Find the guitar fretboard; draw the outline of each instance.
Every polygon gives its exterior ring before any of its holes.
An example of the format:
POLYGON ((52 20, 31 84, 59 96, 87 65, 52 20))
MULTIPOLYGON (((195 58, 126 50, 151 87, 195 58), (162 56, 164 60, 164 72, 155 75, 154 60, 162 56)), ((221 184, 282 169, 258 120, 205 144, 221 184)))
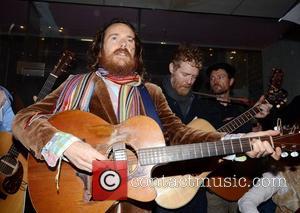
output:
POLYGON ((57 78, 57 76, 51 73, 48 77, 39 94, 38 93, 37 101, 41 100, 42 99, 47 95, 48 95, 51 90, 52 89, 55 82, 57 78))
MULTIPOLYGON (((235 153, 241 153, 251 151, 252 147, 250 141, 254 138, 239 138, 237 139, 223 140, 214 142, 194 143, 195 144, 178 145, 162 147, 158 147, 141 149, 138 152, 139 160, 141 165, 145 166, 146 165, 152 165, 171 162, 187 160, 208 157, 227 155, 235 153)), ((255 137, 259 139, 271 141, 270 137, 262 137, 264 138, 255 137)))
POLYGON ((7 154, 10 155, 14 156, 13 157, 17 158, 19 154, 19 152, 18 148, 15 143, 13 143, 10 148, 7 154))
POLYGON ((259 106, 254 106, 242 114, 232 120, 218 129, 216 130, 219 132, 224 132, 228 133, 228 134, 233 132, 240 127, 246 123, 253 118, 256 114, 260 112, 259 106))

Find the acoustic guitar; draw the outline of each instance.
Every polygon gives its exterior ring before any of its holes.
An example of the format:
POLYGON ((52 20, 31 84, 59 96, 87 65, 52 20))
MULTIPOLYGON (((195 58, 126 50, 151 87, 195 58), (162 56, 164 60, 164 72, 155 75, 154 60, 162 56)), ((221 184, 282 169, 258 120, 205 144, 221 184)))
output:
MULTIPOLYGON (((215 129, 209 122, 204 119, 199 118, 192 121, 189 124, 190 127, 194 127, 198 129, 203 128, 208 131, 213 131, 224 132, 228 134, 233 132, 254 118, 254 116, 260 112, 260 110, 259 105, 255 105, 237 117, 228 122, 224 125, 216 130, 215 129)), ((283 71, 280 69, 275 69, 275 67, 272 71, 272 74, 267 92, 264 94, 265 98, 265 101, 275 107, 279 108, 285 104, 287 103, 287 92, 280 87, 282 87, 283 77, 283 71)))
POLYGON ((0 186, 0 191, 1 195, 0 200, 0 206, 1 212, 6 212, 19 213, 23 212, 25 201, 25 193, 27 186, 27 162, 26 158, 23 153, 19 155, 21 147, 20 144, 12 146, 13 142, 13 138, 11 133, 5 132, 0 132, 0 186))
MULTIPOLYGON (((209 132, 214 131, 230 133, 234 132, 237 129, 251 120, 256 114, 260 112, 259 105, 255 105, 237 117, 233 119, 218 129, 216 130, 209 122, 204 119, 195 119, 188 124, 188 126, 193 128, 198 129, 209 132)), ((213 192, 219 196, 229 201, 236 201, 246 193, 249 189, 251 187, 252 179, 245 177, 246 182, 245 187, 235 186, 232 183, 231 185, 235 187, 217 187, 224 184, 225 179, 228 183, 230 181, 234 182, 235 179, 228 180, 228 178, 219 176, 220 177, 214 177, 214 184, 207 184, 208 189, 213 192)), ((280 69, 273 69, 268 89, 266 93, 264 94, 266 102, 278 108, 285 104, 287 101, 287 92, 281 88, 283 80, 283 71, 280 69)), ((190 200, 195 196, 200 186, 199 185, 192 187, 187 187, 179 188, 181 187, 171 188, 161 187, 157 187, 157 189, 160 193, 156 200, 157 203, 166 208, 172 208, 165 204, 167 199, 172 199, 183 196, 191 198, 190 200), (168 195, 172 194, 172 196, 168 195)), ((210 171, 195 176, 187 175, 190 180, 195 181, 198 179, 208 175, 210 171)), ((178 208, 186 204, 187 203, 181 203, 182 199, 177 199, 178 208)), ((182 176, 171 176, 170 179, 174 178, 180 180, 182 176)))
MULTIPOLYGON (((191 122, 190 126, 196 127, 200 129, 204 127, 206 131, 214 131, 230 133, 234 132, 237 129, 251 120, 260 110, 258 105, 254 106, 216 130, 208 123, 204 120, 195 120, 191 122)), ((273 68, 268 89, 265 94, 266 102, 270 104, 274 107, 279 108, 284 105, 287 101, 287 92, 281 88, 282 86, 284 73, 281 69, 277 69, 273 68)), ((247 182, 246 187, 214 187, 220 185, 220 183, 216 183, 215 185, 208 185, 209 190, 214 193, 226 200, 231 201, 236 201, 239 199, 250 189, 252 180, 250 177, 245 177, 247 182)), ((215 177, 215 179, 223 183, 226 177, 215 177)), ((243 167, 242 163, 240 163, 239 167, 243 167)))
MULTIPOLYGON (((25 158, 25 154, 20 154, 20 150, 25 153, 24 148, 19 142, 13 140, 11 134, 2 132, 0 134, 0 157, 1 155, 0 164, 0 193, 4 194, 0 200, 0 209, 5 212, 9 212, 18 213, 23 212, 24 207, 27 184, 27 161, 25 158)), ((63 52, 62 56, 57 63, 45 82, 38 96, 36 101, 40 100, 50 93, 57 78, 66 72, 67 68, 70 64, 74 57, 74 53, 67 50, 63 52)))
POLYGON ((43 86, 38 95, 35 99, 35 102, 40 100, 44 98, 45 96, 49 94, 53 87, 56 81, 62 74, 67 72, 67 68, 69 67, 71 63, 74 59, 75 55, 74 53, 68 50, 65 50, 62 55, 58 62, 55 66, 54 68, 49 75, 43 86))
MULTIPOLYGON (((111 135, 117 136, 121 132, 124 139, 121 143, 125 144, 123 149, 118 149, 116 153, 127 156, 128 168, 132 168, 128 172, 128 199, 146 202, 154 200, 159 194, 151 184, 147 186, 143 185, 139 187, 133 184, 151 177, 152 169, 156 166, 167 163, 193 159, 227 155, 229 154, 246 152, 251 150, 251 138, 245 138, 181 145, 169 146, 165 146, 164 137, 157 123, 149 117, 143 116, 133 117, 118 125, 111 125, 97 116, 91 113, 74 110, 59 113, 50 118, 49 122, 58 129, 64 132, 71 133, 95 148, 101 153, 111 159, 113 159, 115 154, 115 146, 120 147, 120 142, 114 143, 111 139, 111 135)), ((79 171, 73 166, 66 162, 62 162, 60 177, 60 187, 58 192, 56 188, 55 179, 57 171, 48 167, 43 161, 36 160, 33 156, 29 155, 28 165, 29 192, 32 199, 33 205, 37 212, 105 212, 116 202, 111 200, 101 201, 84 201, 83 196, 85 186, 81 178, 76 175, 79 171)), ((273 137, 268 136, 259 138, 272 142, 277 146, 285 141, 285 148, 299 149, 299 145, 292 146, 290 142, 300 137, 298 133, 293 135, 273 137)), ((170 200, 168 206, 177 206, 176 199, 170 200)))

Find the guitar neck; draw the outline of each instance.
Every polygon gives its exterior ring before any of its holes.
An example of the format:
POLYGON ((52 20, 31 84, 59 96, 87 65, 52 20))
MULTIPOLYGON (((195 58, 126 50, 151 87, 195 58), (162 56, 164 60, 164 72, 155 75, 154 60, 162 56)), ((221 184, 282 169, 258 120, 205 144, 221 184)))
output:
POLYGON ((218 129, 216 130, 219 132, 224 132, 228 133, 228 134, 233 132, 237 129, 242 126, 253 118, 256 114, 260 112, 259 106, 254 106, 248 110, 234 119, 224 125, 218 129))
POLYGON ((55 75, 51 73, 50 74, 47 79, 41 90, 38 95, 37 100, 38 101, 42 99, 47 95, 48 95, 51 90, 52 89, 55 82, 58 77, 55 75))
POLYGON ((15 143, 12 143, 12 144, 7 154, 10 155, 11 155, 16 158, 17 158, 20 152, 19 151, 15 143))
MULTIPOLYGON (((164 147, 160 147, 140 149, 138 152, 139 160, 141 165, 152 165, 180 161, 201 158, 227 155, 237 153, 242 153, 253 150, 250 142, 252 138, 238 138, 240 139, 220 140, 222 141, 210 142, 198 143, 182 145, 177 145, 164 147)), ((271 137, 267 136, 265 137, 261 137, 261 140, 271 141, 271 137)))

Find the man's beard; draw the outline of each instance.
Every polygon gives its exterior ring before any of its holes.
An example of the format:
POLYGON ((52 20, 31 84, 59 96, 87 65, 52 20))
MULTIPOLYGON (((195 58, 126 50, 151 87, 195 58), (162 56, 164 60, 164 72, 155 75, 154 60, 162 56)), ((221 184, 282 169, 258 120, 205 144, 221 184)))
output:
POLYGON ((99 62, 102 67, 109 72, 110 75, 117 76, 126 76, 133 75, 135 72, 137 68, 138 63, 136 57, 132 58, 130 54, 127 49, 122 49, 118 48, 120 49, 115 50, 112 54, 108 56, 103 53, 102 51, 102 54, 99 59, 99 62), (122 60, 122 64, 114 59, 114 55, 121 54, 119 53, 126 54, 128 58, 128 60, 126 61, 122 60))
POLYGON ((222 88, 220 89, 212 89, 213 93, 216 95, 222 95, 227 93, 229 91, 227 90, 222 88))
POLYGON ((179 94, 177 95, 184 96, 188 95, 191 89, 192 88, 179 88, 175 91, 179 94))
POLYGON ((173 88, 174 88, 177 94, 181 96, 185 96, 190 92, 191 88, 192 87, 185 87, 176 80, 174 79, 173 83, 171 83, 173 88))

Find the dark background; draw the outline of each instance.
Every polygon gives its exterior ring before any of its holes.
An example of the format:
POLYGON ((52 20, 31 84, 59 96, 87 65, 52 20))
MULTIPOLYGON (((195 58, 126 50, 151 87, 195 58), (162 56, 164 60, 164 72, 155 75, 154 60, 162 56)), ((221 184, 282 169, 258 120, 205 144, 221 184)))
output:
MULTIPOLYGON (((201 47, 204 58, 204 68, 195 87, 196 91, 207 92, 206 84, 205 68, 211 64, 218 62, 227 62, 233 64, 237 69, 236 81, 234 95, 247 97, 256 101, 266 89, 270 77, 271 67, 285 67, 291 79, 298 65, 285 60, 278 63, 279 59, 272 63, 268 58, 278 57, 280 60, 283 47, 289 50, 287 42, 291 42, 296 49, 291 51, 292 57, 297 58, 300 54, 300 34, 299 25, 288 21, 277 21, 299 2, 295 0, 267 0, 259 1, 245 0, 241 1, 229 0, 225 2, 216 0, 208 1, 181 1, 177 0, 159 1, 48 1, 5 0, 1 2, 0 37, 0 84, 6 87, 17 96, 22 104, 26 106, 32 103, 32 96, 38 94, 49 74, 57 63, 64 50, 70 50, 76 54, 76 59, 72 64, 68 74, 86 72, 86 52, 91 42, 82 39, 92 39, 96 31, 113 18, 124 18, 130 21, 136 28, 143 43, 145 67, 150 76, 152 81, 159 84, 163 76, 168 75, 168 64, 176 46, 183 41, 201 47), (17 64, 21 62, 34 63, 43 63, 46 68, 30 72, 30 66, 24 72, 17 64), (271 48, 275 47, 275 51, 271 48)), ((287 82, 288 89, 291 95, 299 94, 300 88, 287 82)), ((59 85, 68 75, 64 75, 57 81, 55 86, 59 85)))

